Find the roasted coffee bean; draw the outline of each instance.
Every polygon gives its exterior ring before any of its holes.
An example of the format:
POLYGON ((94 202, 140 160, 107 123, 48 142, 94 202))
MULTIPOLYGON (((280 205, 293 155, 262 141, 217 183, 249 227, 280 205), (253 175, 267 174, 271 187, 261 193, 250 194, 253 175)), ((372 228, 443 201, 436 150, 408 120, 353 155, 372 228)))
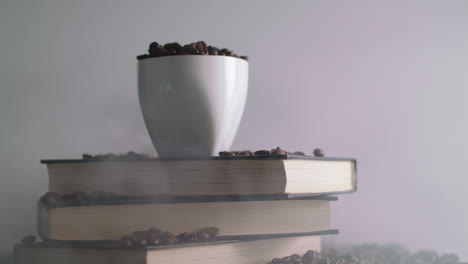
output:
POLYGON ((168 43, 164 45, 164 48, 168 49, 172 49, 177 50, 182 49, 182 47, 179 43, 175 42, 173 43, 168 43))
POLYGON ((208 54, 211 55, 218 55, 218 49, 216 47, 208 46, 208 54))
POLYGON ((197 240, 197 236, 193 233, 184 232, 176 236, 179 242, 193 242, 197 240))
POLYGON ((221 151, 223 152, 219 152, 219 156, 224 156, 222 157, 229 156, 235 156, 237 155, 233 152, 227 151, 221 151))
POLYGON ((121 238, 119 242, 122 247, 126 247, 127 248, 132 246, 132 241, 131 237, 127 236, 123 237, 122 240, 121 238))
POLYGON ((183 50, 191 55, 197 55, 199 54, 199 50, 196 48, 190 46, 187 48, 183 50))
POLYGON ((52 205, 56 204, 62 200, 62 199, 61 195, 55 192, 48 192, 41 197, 41 202, 48 205, 52 205))
POLYGON ((197 42, 196 43, 196 49, 200 52, 198 53, 202 55, 206 54, 208 53, 207 46, 206 48, 206 43, 202 42, 204 41, 199 41, 197 42), (206 53, 205 52, 206 49, 206 53))
POLYGON ((253 154, 253 152, 249 150, 243 150, 245 151, 241 151, 236 155, 241 156, 252 156, 253 154))
POLYGON ((158 42, 152 42, 151 44, 150 42, 149 49, 154 49, 160 47, 161 45, 160 46, 158 42))
POLYGON ((270 151, 268 150, 258 150, 254 152, 254 155, 259 156, 261 156, 270 155, 270 151))
POLYGON ((249 59, 249 57, 247 56, 240 56, 240 58, 248 61, 249 59))
POLYGON ((208 234, 210 238, 210 240, 212 240, 220 233, 220 229, 217 227, 208 227, 210 228, 205 228, 198 231, 199 232, 204 232, 208 234))
POLYGON ((150 245, 160 245, 161 243, 159 238, 146 238, 147 244, 150 245))
POLYGON ((164 232, 161 237, 161 244, 172 244, 177 242, 177 238, 170 232, 164 232))
POLYGON ((157 56, 158 50, 159 49, 163 47, 161 46, 156 42, 152 42, 149 46, 148 52, 150 56, 157 56))
MULTIPOLYGON (((82 155, 82 159, 88 161, 93 159, 93 156, 89 154, 85 153, 83 154, 82 155)), ((143 56, 145 55, 140 55, 143 56)), ((146 54, 145 56, 147 56, 146 54)))
POLYGON ((206 232, 202 231, 198 231, 197 233, 196 231, 197 240, 201 242, 207 242, 211 240, 210 235, 206 232))
POLYGON ((155 228, 151 228, 147 231, 146 231, 148 236, 154 238, 160 238, 163 234, 164 233, 160 230, 155 228))
POLYGON ((37 238, 33 235, 28 235, 30 236, 27 236, 21 239, 21 243, 25 245, 30 245, 34 244, 34 243, 36 239, 37 238))
POLYGON ((135 58, 137 58, 137 60, 141 60, 146 59, 152 57, 150 55, 144 54, 143 55, 139 55, 135 58))
POLYGON ((166 55, 174 55, 178 52, 174 49, 167 49, 167 51, 166 55))
POLYGON ((231 52, 229 49, 225 48, 224 48, 220 50, 221 52, 226 53, 226 54, 231 52))
POLYGON ((143 247, 147 245, 148 244, 146 240, 147 239, 136 239, 132 240, 132 247, 143 247))
POLYGON ((156 57, 158 57, 164 56, 168 55, 168 50, 163 47, 160 47, 156 49, 153 53, 154 54, 149 54, 156 57))
POLYGON ((270 263, 273 264, 278 264, 282 261, 281 260, 280 258, 275 258, 271 260, 270 263))
POLYGON ((286 155, 287 153, 287 152, 283 150, 279 147, 275 148, 277 149, 272 149, 271 152, 272 155, 286 155))
POLYGON ((192 48, 196 48, 196 42, 191 43, 189 44, 192 48))
POLYGON ((72 200, 70 201, 80 202, 84 200, 87 200, 87 196, 85 192, 76 192, 72 193, 70 199, 72 200))
POLYGON ((226 53, 222 51, 218 51, 218 55, 222 56, 226 56, 227 54, 226 53))
POLYGON ((323 150, 319 148, 315 148, 313 152, 314 156, 319 157, 324 157, 324 152, 323 150))
POLYGON ((318 260, 320 256, 318 252, 316 251, 310 250, 303 254, 302 258, 302 262, 305 264, 311 264, 318 260))

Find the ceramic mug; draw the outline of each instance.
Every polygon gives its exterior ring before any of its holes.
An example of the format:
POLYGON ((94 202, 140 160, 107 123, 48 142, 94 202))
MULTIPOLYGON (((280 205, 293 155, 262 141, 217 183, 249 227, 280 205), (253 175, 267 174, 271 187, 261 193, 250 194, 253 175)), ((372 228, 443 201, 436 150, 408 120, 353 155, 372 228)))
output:
POLYGON ((247 95, 248 85, 248 62, 242 59, 226 56, 194 55, 178 55, 144 59, 138 62, 138 91, 140 106, 146 126, 156 151, 161 158, 172 158, 205 157, 218 155, 219 151, 229 150, 238 128, 243 113, 247 95))

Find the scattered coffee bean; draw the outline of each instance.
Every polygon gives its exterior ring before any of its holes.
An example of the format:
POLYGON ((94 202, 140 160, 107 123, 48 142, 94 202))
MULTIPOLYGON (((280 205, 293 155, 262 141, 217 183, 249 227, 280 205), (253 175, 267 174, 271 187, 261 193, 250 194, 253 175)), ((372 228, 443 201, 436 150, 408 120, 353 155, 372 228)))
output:
POLYGON ((309 264, 314 263, 314 261, 319 259, 320 256, 318 252, 317 251, 309 250, 302 256, 302 262, 305 264, 309 264))
POLYGON ((137 60, 141 60, 149 58, 151 58, 151 56, 147 54, 142 54, 144 55, 139 55, 135 58, 137 58, 137 60))
POLYGON ((287 152, 283 150, 279 147, 275 148, 277 149, 272 149, 271 152, 272 155, 287 155, 287 152))
POLYGON ((55 192, 48 192, 42 196, 40 200, 41 200, 41 202, 47 205, 54 205, 58 203, 62 200, 61 195, 55 192))
POLYGON ((206 242, 210 241, 210 235, 206 232, 202 231, 198 231, 197 233, 196 231, 197 240, 202 242, 206 242))
POLYGON ((240 56, 240 58, 248 61, 249 59, 249 57, 247 56, 240 56))
POLYGON ((82 155, 83 160, 92 160, 93 158, 93 156, 89 154, 85 153, 83 154, 82 155))
POLYGON ((197 240, 197 238, 196 234, 192 233, 185 232, 176 236, 179 242, 193 242, 197 240))
POLYGON ((164 232, 161 237, 161 244, 173 244, 177 242, 177 237, 176 239, 175 235, 170 232, 164 232))
POLYGON ((148 236, 154 238, 160 238, 163 234, 164 233, 160 230, 155 228, 150 228, 147 232, 148 236))
POLYGON ((261 156, 270 155, 270 151, 268 150, 258 150, 254 152, 254 155, 257 156, 261 156))
POLYGON ((160 245, 161 243, 160 239, 158 238, 147 238, 146 240, 148 245, 160 245))
POLYGON ((208 227, 210 228, 205 228, 198 231, 199 232, 206 232, 204 233, 208 234, 209 238, 210 241, 214 240, 216 236, 220 233, 220 229, 217 227, 208 227))
POLYGON ((132 247, 132 241, 131 237, 127 236, 126 236, 122 238, 119 242, 121 246, 127 248, 132 247))
POLYGON ((313 152, 314 156, 319 157, 324 157, 324 153, 322 149, 318 148, 315 148, 313 152))
POLYGON ((28 235, 30 236, 27 236, 21 239, 21 243, 24 245, 28 245, 29 246, 33 245, 36 239, 37 238, 33 235, 28 235))
POLYGON ((146 239, 140 238, 138 238, 132 237, 132 247, 137 247, 137 248, 146 246, 147 244, 147 243, 146 239))
POLYGON ((241 156, 253 156, 253 152, 249 150, 243 150, 245 151, 241 151, 236 155, 241 156))
POLYGON ((233 152, 227 151, 221 151, 223 152, 219 152, 219 155, 224 157, 227 156, 235 156, 237 155, 233 152))

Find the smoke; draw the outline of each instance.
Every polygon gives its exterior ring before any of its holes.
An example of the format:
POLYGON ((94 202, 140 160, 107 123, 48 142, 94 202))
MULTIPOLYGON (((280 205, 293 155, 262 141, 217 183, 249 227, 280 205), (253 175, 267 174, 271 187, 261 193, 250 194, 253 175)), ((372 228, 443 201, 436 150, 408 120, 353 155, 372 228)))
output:
POLYGON ((52 0, 26 1, 3 1, 0 5, 0 157, 2 181, 0 188, 0 254, 9 254, 13 245, 22 236, 35 233, 35 202, 47 190, 47 173, 38 160, 49 158, 77 158, 83 153, 122 153, 131 150, 155 154, 139 110, 136 89, 136 55, 141 54, 151 41, 169 42, 201 40, 233 49, 250 57, 250 88, 245 112, 233 149, 263 149, 278 145, 287 150, 301 150, 309 154, 316 146, 324 149, 327 156, 348 156, 357 158, 359 166, 359 190, 355 194, 343 196, 333 206, 332 218, 334 226, 342 231, 338 238, 347 243, 358 242, 403 243, 412 251, 430 247, 440 252, 455 252, 463 260, 467 259, 468 230, 465 226, 468 217, 464 209, 468 200, 465 192, 467 164, 466 155, 468 127, 464 122, 466 118, 468 38, 466 31, 468 7, 466 1, 393 1, 389 2, 357 1, 350 3, 328 1, 268 2, 237 1, 235 5, 228 3, 173 1, 169 4, 149 1, 111 3, 66 1, 59 4, 52 0))

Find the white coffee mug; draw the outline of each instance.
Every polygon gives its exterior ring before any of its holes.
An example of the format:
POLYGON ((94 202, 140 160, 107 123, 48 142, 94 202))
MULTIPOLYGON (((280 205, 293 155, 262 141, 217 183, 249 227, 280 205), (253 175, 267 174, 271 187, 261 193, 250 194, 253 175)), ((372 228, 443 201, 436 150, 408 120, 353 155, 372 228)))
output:
POLYGON ((138 62, 138 89, 140 105, 145 123, 156 151, 161 158, 174 158, 205 157, 217 155, 219 151, 229 150, 238 128, 244 109, 248 87, 248 62, 242 59, 226 56, 194 55, 178 55, 144 59, 138 62))

